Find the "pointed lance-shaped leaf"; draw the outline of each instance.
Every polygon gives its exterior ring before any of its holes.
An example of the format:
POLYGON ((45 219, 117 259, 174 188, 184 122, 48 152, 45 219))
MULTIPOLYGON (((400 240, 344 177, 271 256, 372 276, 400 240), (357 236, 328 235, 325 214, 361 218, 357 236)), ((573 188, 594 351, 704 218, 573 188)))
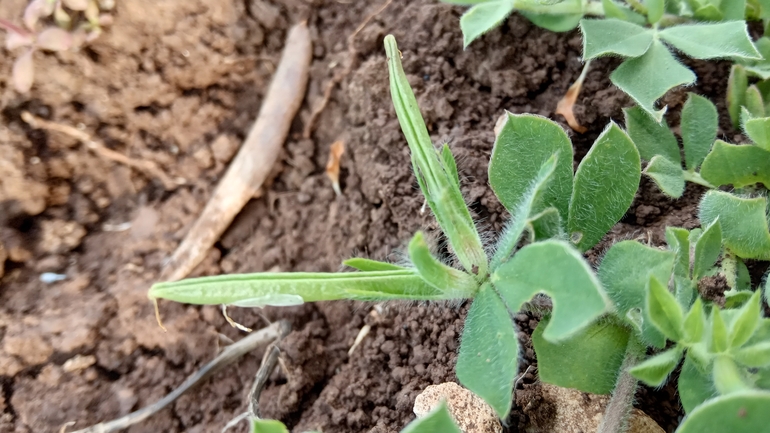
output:
POLYGON ((651 357, 629 369, 629 373, 636 378, 649 386, 654 387, 660 386, 679 363, 682 357, 683 350, 681 346, 677 345, 670 349, 651 357))
POLYGON ((730 348, 737 348, 743 346, 754 334, 761 322, 761 308, 760 304, 761 300, 761 291, 757 290, 749 300, 738 310, 737 315, 732 322, 730 327, 728 339, 728 344, 730 348))
POLYGON ((687 279, 691 279, 690 264, 690 245, 688 237, 689 233, 686 229, 675 227, 666 227, 665 236, 670 249, 676 253, 676 259, 674 271, 675 275, 687 279))
POLYGON ((647 9, 648 22, 651 24, 655 24, 662 18, 665 11, 665 0, 646 0, 645 5, 647 9))
POLYGON ((690 344, 694 344, 699 342, 702 339, 706 325, 705 320, 705 315, 703 309, 703 302, 699 296, 692 305, 683 322, 684 341, 690 344))
POLYGON ((670 340, 677 342, 682 341, 683 333, 683 311, 675 296, 652 275, 649 280, 647 301, 646 305, 649 316, 653 324, 670 340))
POLYGON ((344 265, 351 267, 360 271, 368 272, 379 271, 406 270, 407 268, 393 264, 364 258, 353 258, 343 261, 344 265))
POLYGON ((726 351, 728 347, 728 342, 727 327, 722 316, 720 308, 714 307, 712 310, 710 317, 711 325, 711 330, 710 351, 714 353, 721 353, 726 351))
POLYGON ((417 271, 424 280, 439 290, 445 293, 450 297, 466 297, 470 294, 474 293, 477 287, 474 277, 462 271, 453 268, 441 262, 432 255, 422 233, 418 231, 409 243, 409 256, 417 271))
POLYGON ((733 353, 735 360, 746 367, 755 368, 762 368, 770 366, 770 341, 766 341, 740 348, 733 353))
POLYGON ((716 108, 708 99, 693 93, 689 93, 688 99, 682 110, 681 119, 681 130, 683 145, 685 152, 685 159, 687 170, 695 170, 704 160, 716 138, 718 126, 718 116, 716 108))
POLYGON ((718 218, 708 225, 695 243, 694 251, 693 270, 693 279, 698 280, 706 275, 708 271, 712 268, 719 257, 722 249, 722 236, 721 227, 718 218))
POLYGON ((683 194, 685 187, 685 181, 682 169, 680 164, 674 163, 662 155, 655 155, 650 161, 643 172, 652 179, 663 193, 673 198, 679 198, 683 194))
POLYGON ((739 128, 740 124, 741 110, 745 103, 746 93, 748 86, 748 79, 746 70, 743 65, 733 64, 728 80, 727 94, 726 98, 728 107, 728 111, 734 128, 739 128))

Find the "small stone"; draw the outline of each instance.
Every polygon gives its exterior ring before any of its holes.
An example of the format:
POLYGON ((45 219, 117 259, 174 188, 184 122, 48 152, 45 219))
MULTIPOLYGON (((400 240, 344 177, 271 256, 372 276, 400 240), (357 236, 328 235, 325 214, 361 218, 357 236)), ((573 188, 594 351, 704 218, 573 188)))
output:
POLYGON ((420 394, 416 397, 413 411, 419 417, 424 416, 436 407, 444 399, 448 408, 456 423, 464 433, 502 433, 502 427, 500 421, 492 408, 479 397, 470 391, 453 382, 448 382, 437 385, 430 385, 420 394))
POLYGON ((39 246, 43 252, 53 254, 60 254, 70 251, 80 245, 82 238, 86 235, 86 230, 80 225, 74 221, 54 220, 46 220, 41 223, 41 238, 39 246))
POLYGON ((69 373, 83 370, 95 364, 96 360, 95 356, 91 355, 81 356, 83 355, 76 355, 68 360, 61 366, 64 371, 69 373))

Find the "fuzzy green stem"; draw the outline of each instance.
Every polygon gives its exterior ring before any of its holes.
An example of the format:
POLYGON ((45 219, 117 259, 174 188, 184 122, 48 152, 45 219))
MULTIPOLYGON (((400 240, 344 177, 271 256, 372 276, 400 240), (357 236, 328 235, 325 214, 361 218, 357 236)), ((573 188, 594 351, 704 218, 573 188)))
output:
POLYGON ((633 401, 638 381, 628 371, 638 363, 644 353, 645 347, 635 336, 630 336, 625 355, 618 377, 615 387, 609 402, 605 410, 605 414, 597 431, 599 433, 625 433, 628 428, 628 421, 633 405, 633 401))
POLYGON ((687 181, 698 184, 711 189, 716 189, 717 187, 711 184, 701 177, 699 173, 692 171, 683 170, 684 179, 687 181))

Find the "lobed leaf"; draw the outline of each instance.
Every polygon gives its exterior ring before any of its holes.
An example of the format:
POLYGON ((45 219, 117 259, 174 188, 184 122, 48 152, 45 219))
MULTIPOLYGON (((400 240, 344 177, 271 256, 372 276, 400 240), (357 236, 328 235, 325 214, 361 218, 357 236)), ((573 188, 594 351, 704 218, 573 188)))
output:
POLYGON ((718 217, 709 224, 695 243, 694 249, 693 272, 692 278, 698 280, 707 275, 708 271, 713 267, 721 252, 722 242, 722 237, 721 228, 718 217))
POLYGON ((738 129, 740 125, 740 120, 741 108, 745 103, 746 92, 748 87, 748 79, 746 70, 742 65, 734 64, 731 69, 728 79, 727 98, 728 111, 734 128, 738 129))
POLYGON ((656 387, 660 386, 679 363, 682 357, 683 349, 677 345, 677 346, 651 357, 629 369, 629 373, 637 379, 652 387, 656 387))
POLYGON ((503 420, 508 415, 512 402, 513 382, 518 371, 518 343, 514 325, 506 306, 491 284, 482 285, 474 299, 466 319, 456 365, 456 375, 462 384, 485 400, 503 420))
POLYGON ((646 306, 651 322, 670 340, 677 342, 682 341, 683 333, 683 311, 675 296, 652 275, 649 279, 648 284, 648 293, 646 302, 646 306))
POLYGON ((685 163, 687 170, 694 170, 698 168, 708 153, 716 138, 718 126, 718 114, 715 106, 708 99, 691 92, 682 110, 681 117, 681 132, 685 156, 685 163))
POLYGON ((770 260, 770 234, 766 217, 767 199, 763 197, 751 198, 741 198, 725 192, 714 190, 706 192, 700 203, 699 218, 702 224, 710 224, 719 217, 724 245, 731 251, 740 257, 750 259, 770 260))
POLYGON ((544 329, 543 337, 552 342, 563 340, 579 332, 610 308, 610 303, 599 282, 582 256, 566 242, 558 240, 548 240, 525 246, 507 262, 501 265, 491 276, 491 280, 512 311, 518 311, 523 304, 538 293, 544 293, 551 297, 553 305, 552 318, 548 327, 544 329))
POLYGON ((580 21, 580 27, 583 34, 583 61, 611 54, 627 57, 638 57, 647 52, 653 41, 654 31, 633 23, 613 18, 604 19, 584 19, 580 21))
POLYGON ((691 70, 679 63, 664 45, 659 41, 655 40, 644 55, 624 61, 610 76, 611 82, 627 94, 649 114, 654 118, 656 122, 660 122, 666 109, 655 110, 654 103, 669 90, 677 86, 690 84, 695 82, 696 76, 691 70))
POLYGON ((770 392, 755 390, 751 390, 714 398, 705 402, 700 406, 693 408, 677 430, 677 433, 700 433, 709 431, 740 432, 757 432, 764 431, 770 422, 770 413, 767 409, 770 405, 770 392))
POLYGON ((770 151, 770 117, 763 118, 753 118, 746 121, 744 127, 745 132, 752 141, 760 148, 767 151, 770 151))
POLYGON ((683 194, 685 187, 685 181, 682 169, 680 164, 674 163, 662 155, 656 155, 650 161, 644 171, 645 174, 652 178, 661 191, 672 198, 679 198, 683 194))
MULTIPOLYGON (((598 272, 599 278, 618 312, 618 316, 623 317, 628 321, 628 312, 635 310, 643 312, 640 318, 643 338, 646 344, 661 348, 665 345, 665 337, 652 324, 646 306, 646 299, 647 295, 646 286, 651 275, 655 276, 658 280, 668 281, 672 272, 675 256, 674 252, 649 247, 634 241, 622 241, 613 245, 607 252, 601 262, 598 272)), ((632 325, 636 326, 633 322, 629 321, 632 325)))
POLYGON ((761 55, 754 46, 748 33, 745 21, 729 21, 718 23, 681 24, 663 29, 658 33, 662 39, 691 57, 698 59, 726 58, 731 57, 742 59, 762 59, 761 55))
POLYGON ((402 430, 401 433, 433 433, 437 432, 448 433, 462 433, 452 417, 446 405, 446 403, 442 402, 428 414, 413 421, 402 430))
POLYGON ((628 329, 611 321, 606 321, 594 323, 568 339, 554 344, 543 337, 543 331, 548 325, 551 319, 543 318, 531 336, 538 362, 538 375, 540 380, 560 387, 571 388, 594 394, 610 394, 614 388, 624 357, 630 334, 628 329))
POLYGON ((678 391, 682 405, 686 413, 689 414, 697 407, 707 400, 717 396, 718 394, 709 376, 700 370, 688 352, 682 367, 677 385, 678 391))
POLYGON ((558 154, 558 160, 548 189, 543 195, 539 205, 532 210, 533 214, 549 207, 554 207, 559 210, 562 220, 567 221, 570 196, 572 192, 573 161, 573 150, 571 142, 562 128, 554 122, 543 117, 528 114, 518 115, 507 113, 507 120, 495 142, 489 164, 489 183, 501 203, 511 212, 516 208, 544 163, 554 154, 558 154))
POLYGON ((568 230, 571 241, 582 251, 586 251, 600 241, 603 236, 622 218, 631 204, 638 188, 641 175, 641 165, 639 153, 628 135, 612 122, 597 139, 580 164, 575 175, 575 180, 569 207, 568 230))
POLYGON ((661 155, 673 163, 677 163, 681 166, 681 157, 679 148, 676 138, 664 120, 657 122, 651 117, 640 106, 636 106, 629 108, 624 108, 626 128, 629 135, 639 151, 641 158, 650 162, 655 155, 661 155))
POLYGON ((507 0, 499 0, 497 1, 486 1, 475 5, 462 15, 460 19, 460 25, 463 35, 464 48, 466 48, 476 39, 485 33, 501 24, 514 10, 514 2, 507 0))
POLYGON ((761 324, 761 314, 760 309, 761 291, 757 290, 753 295, 751 299, 742 306, 734 320, 732 321, 728 337, 728 344, 729 348, 738 348, 742 346, 750 339, 761 324))
POLYGON ((760 183, 764 184, 766 188, 770 188, 770 151, 757 146, 747 145, 736 145, 727 143, 721 140, 716 140, 713 148, 704 161, 700 171, 702 177, 707 181, 717 186, 726 185, 732 185, 737 188, 760 183))

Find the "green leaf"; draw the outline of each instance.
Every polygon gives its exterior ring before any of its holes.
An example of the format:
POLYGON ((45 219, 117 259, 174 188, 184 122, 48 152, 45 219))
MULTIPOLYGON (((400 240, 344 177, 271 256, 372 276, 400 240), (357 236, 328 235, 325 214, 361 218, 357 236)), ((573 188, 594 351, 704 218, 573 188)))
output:
POLYGON ((641 174, 641 165, 639 153, 628 135, 612 122, 594 143, 580 164, 575 175, 574 187, 569 207, 568 231, 571 241, 582 251, 586 251, 600 241, 605 234, 621 219, 631 205, 639 185, 641 174), (614 173, 611 177, 606 173, 614 173))
POLYGON ((770 342, 764 342, 753 345, 744 347, 734 352, 733 355, 736 361, 747 367, 756 368, 766 367, 770 366, 770 342))
POLYGON ((682 110, 681 119, 681 131, 685 156, 686 166, 688 170, 695 170, 704 160, 716 138, 718 126, 718 114, 716 108, 708 99, 690 92, 689 97, 682 110))
POLYGON ((465 323, 455 373, 462 384, 485 400, 504 420, 511 408, 514 379, 518 371, 518 343, 513 322, 503 301, 490 284, 485 284, 480 289, 472 304, 465 323))
POLYGON ((700 7, 696 10, 694 14, 695 18, 702 20, 711 21, 722 21, 724 17, 722 12, 713 4, 707 4, 707 5, 700 7))
POLYGON ((557 209, 550 207, 542 212, 529 218, 527 221, 529 230, 532 234, 532 242, 540 241, 553 238, 564 238, 564 232, 560 216, 557 209))
POLYGON ((744 21, 727 21, 729 22, 712 23, 683 24, 666 28, 658 32, 661 38, 689 56, 698 59, 706 59, 734 57, 744 59, 762 59, 761 55, 754 46, 749 35, 744 21))
POLYGON ((676 264, 674 270, 675 275, 688 279, 690 279, 690 245, 688 237, 689 233, 686 229, 674 227, 666 227, 665 232, 666 240, 671 250, 676 253, 676 264))
POLYGON ((646 18, 629 8, 623 5, 617 3, 612 0, 602 0, 602 4, 606 18, 616 18, 624 21, 628 21, 637 24, 642 25, 646 25, 646 18))
POLYGON ((491 280, 512 311, 518 311, 523 304, 538 293, 544 293, 551 297, 553 304, 552 318, 548 327, 544 330, 543 337, 552 342, 563 340, 579 332, 586 327, 610 307, 610 303, 599 282, 582 256, 566 242, 558 240, 548 240, 526 246, 517 252, 512 259, 499 267, 491 276, 491 280))
MULTIPOLYGON (((510 258, 519 243, 521 236, 529 221, 528 219, 546 191, 549 181, 554 173, 558 160, 557 155, 553 154, 549 159, 544 162, 539 171, 526 192, 520 198, 520 203, 511 211, 511 218, 504 229, 497 243, 495 252, 491 262, 491 267, 493 271, 510 258)), ((552 207, 548 209, 556 209, 552 207)))
POLYGON ((765 431, 770 421, 770 413, 767 409, 770 405, 770 392, 755 390, 750 390, 728 395, 721 396, 707 401, 692 410, 679 427, 676 433, 728 432, 758 432, 765 431))
POLYGON ((745 12, 746 6, 746 0, 722 0, 719 4, 722 13, 725 21, 736 21, 743 20, 745 12))
POLYGON ((558 154, 558 161, 547 192, 543 196, 538 207, 531 211, 535 213, 552 206, 558 209, 563 221, 567 221, 569 202, 572 191, 573 161, 573 150, 571 142, 562 128, 554 122, 543 117, 532 115, 514 115, 507 112, 507 120, 495 142, 489 166, 489 183, 498 198, 508 211, 513 211, 520 201, 544 163, 554 154, 558 154))
POLYGON ((673 348, 653 356, 629 369, 629 373, 636 378, 649 386, 656 387, 662 385, 668 376, 678 364, 682 357, 683 349, 678 345, 673 348))
POLYGON ((478 286, 473 276, 459 270, 446 265, 435 258, 431 253, 422 233, 418 231, 411 240, 408 247, 409 255, 411 261, 420 275, 425 281, 446 294, 451 298, 457 296, 461 298, 463 294, 475 291, 478 286))
POLYGON ((607 321, 594 323, 568 339, 557 343, 551 343, 543 337, 543 330, 549 325, 549 318, 543 318, 532 335, 532 339, 538 362, 538 376, 541 381, 562 387, 577 389, 581 391, 596 394, 610 394, 614 388, 619 370, 623 361, 629 337, 629 331, 626 327, 607 321))
POLYGON ((770 151, 770 117, 764 118, 756 118, 746 121, 744 127, 745 131, 748 136, 756 145, 764 150, 770 151))
POLYGON ((693 360, 689 351, 685 358, 679 378, 677 386, 679 393, 681 403, 687 414, 707 400, 712 398, 718 395, 714 387, 710 377, 699 369, 693 360))
POLYGON ((661 121, 666 108, 656 111, 654 106, 656 101, 669 90, 677 86, 695 83, 696 76, 691 70, 679 63, 664 45, 659 41, 654 41, 647 52, 640 57, 628 59, 621 64, 610 76, 611 82, 626 93, 650 115, 658 122, 661 121))
POLYGON ((648 20, 650 24, 654 24, 658 22, 662 17, 664 13, 665 9, 665 0, 645 0, 645 5, 647 8, 647 12, 648 20))
POLYGON ((264 420, 256 419, 252 421, 252 433, 289 433, 289 431, 284 424, 279 421, 275 420, 264 420))
POLYGON ((746 92, 748 87, 748 79, 746 70, 742 65, 734 64, 732 68, 728 79, 727 98, 728 111, 734 128, 738 129, 740 125, 740 120, 741 108, 745 103, 746 92))
MULTIPOLYGON (((608 295, 613 302, 618 312, 618 316, 628 318, 629 311, 636 309, 645 313, 641 316, 642 335, 646 344, 661 348, 665 345, 665 338, 652 324, 645 307, 647 294, 646 287, 651 274, 661 280, 667 281, 671 274, 674 263, 675 255, 672 251, 667 251, 649 247, 634 241, 622 241, 613 245, 606 253, 599 267, 598 275, 608 295)), ((633 322, 629 321, 632 325, 636 326, 633 322)))
POLYGON ((710 346, 711 352, 718 353, 725 352, 728 346, 727 339, 727 327, 722 317, 721 310, 717 307, 713 308, 710 316, 711 324, 711 333, 710 346))
POLYGON ((537 26, 553 32, 564 32, 572 30, 577 27, 583 17, 583 13, 577 14, 546 14, 521 11, 520 13, 537 26))
POLYGON ((767 199, 763 197, 751 198, 741 198, 725 192, 714 190, 706 192, 700 203, 699 218, 702 224, 710 224, 719 217, 724 245, 731 251, 740 257, 749 259, 770 260, 770 234, 766 217, 767 199))
POLYGON ((375 271, 404 270, 408 269, 394 264, 363 258, 351 258, 343 262, 344 265, 351 267, 360 271, 368 272, 375 271))
POLYGON ((713 267, 721 252, 722 242, 722 237, 721 228, 718 218, 709 224, 695 243, 694 251, 693 274, 693 279, 698 280, 707 275, 708 271, 713 267))
POLYGON ((488 1, 475 5, 462 15, 460 19, 460 25, 463 35, 465 49, 476 39, 493 28, 498 27, 514 10, 514 2, 509 0, 499 0, 497 1, 488 1))
POLYGON ((766 188, 770 188, 770 151, 751 145, 735 145, 718 140, 714 143, 714 147, 705 160, 700 171, 702 177, 707 181, 717 186, 726 185, 733 185, 736 189, 762 182, 766 188))
POLYGON ((761 295, 761 291, 757 290, 750 300, 744 304, 738 312, 737 316, 731 324, 728 339, 729 348, 737 348, 742 346, 749 340, 760 325, 761 321, 760 305, 761 295))
POLYGON ((670 161, 675 163, 680 162, 681 158, 678 144, 676 138, 664 120, 659 123, 653 119, 640 106, 636 106, 629 108, 624 108, 625 122, 628 133, 638 150, 642 159, 649 161, 656 155, 661 155, 665 157, 670 161))
POLYGON ((388 62, 391 95, 396 114, 410 149, 412 164, 419 186, 454 252, 465 270, 476 275, 487 275, 487 258, 477 231, 458 185, 456 166, 452 163, 449 167, 445 163, 447 158, 434 148, 423 119, 420 113, 416 99, 403 70, 401 62, 401 53, 398 49, 395 39, 392 35, 387 35, 384 41, 388 62))
POLYGON ((670 340, 677 342, 682 341, 683 331, 683 312, 681 307, 674 296, 666 287, 662 285, 654 275, 651 275, 649 280, 648 289, 648 293, 646 305, 649 316, 653 324, 670 340))
POLYGON ((580 21, 580 27, 583 34, 583 61, 611 54, 627 57, 638 57, 643 55, 649 48, 653 40, 653 31, 633 23, 612 18, 605 19, 584 19, 580 21))
POLYGON ((730 355, 722 354, 718 354, 714 359, 712 374, 712 379, 717 390, 722 395, 745 391, 751 388, 744 373, 738 366, 730 355))
POLYGON ((661 191, 672 198, 679 198, 683 194, 685 186, 685 181, 682 169, 680 164, 672 162, 662 155, 656 155, 650 161, 644 171, 645 174, 652 178, 661 191))
POLYGON ((457 188, 460 189, 460 181, 455 159, 447 143, 442 146, 441 158, 445 168, 448 175, 451 179, 455 183, 457 188))
POLYGON ((428 414, 413 421, 402 430, 401 433, 434 433, 438 432, 455 433, 462 433, 460 429, 454 421, 445 403, 442 402, 428 414))
POLYGON ((705 317, 703 309, 703 303, 700 297, 698 297, 693 304, 684 319, 683 323, 684 341, 691 344, 694 344, 700 341, 703 336, 706 324, 705 321, 705 317))
POLYGON ((745 103, 744 108, 754 117, 758 117, 760 118, 765 117, 765 104, 761 93, 756 85, 751 85, 746 89, 745 99, 745 103))

